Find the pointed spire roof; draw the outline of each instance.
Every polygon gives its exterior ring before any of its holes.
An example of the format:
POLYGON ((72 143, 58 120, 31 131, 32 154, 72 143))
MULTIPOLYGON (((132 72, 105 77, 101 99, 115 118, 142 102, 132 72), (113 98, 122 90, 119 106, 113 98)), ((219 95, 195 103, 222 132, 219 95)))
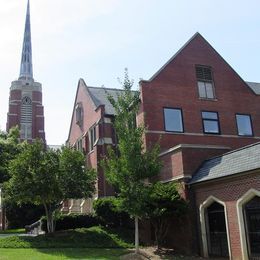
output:
POLYGON ((28 0, 27 7, 26 20, 25 25, 24 36, 22 52, 21 63, 20 70, 20 74, 19 79, 33 79, 32 57, 32 53, 31 36, 30 16, 30 4, 29 0, 28 0))

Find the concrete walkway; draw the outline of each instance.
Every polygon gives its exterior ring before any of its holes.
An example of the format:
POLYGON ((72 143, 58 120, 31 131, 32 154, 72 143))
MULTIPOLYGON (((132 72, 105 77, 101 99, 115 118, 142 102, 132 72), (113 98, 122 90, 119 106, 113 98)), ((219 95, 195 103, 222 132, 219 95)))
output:
POLYGON ((8 234, 0 234, 0 239, 3 238, 15 236, 29 236, 34 237, 38 235, 26 233, 10 233, 8 234))

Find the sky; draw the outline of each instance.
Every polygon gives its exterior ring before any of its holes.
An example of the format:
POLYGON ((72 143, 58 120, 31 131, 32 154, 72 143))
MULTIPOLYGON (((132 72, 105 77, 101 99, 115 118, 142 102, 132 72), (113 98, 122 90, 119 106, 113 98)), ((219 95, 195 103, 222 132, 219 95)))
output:
MULTIPOLYGON (((168 61, 196 32, 200 32, 245 81, 260 82, 260 0, 254 0, 148 0, 30 0, 34 80, 42 83, 43 91, 43 101, 45 112, 45 127, 47 144, 58 145, 65 143, 68 136, 70 123, 77 86, 79 78, 83 78, 88 86, 121 88, 117 78, 124 78, 124 68, 128 68, 130 78, 134 80, 134 88, 138 88, 139 79, 148 79, 168 61)), ((8 106, 9 90, 12 81, 19 77, 20 64, 27 0, 0 0, 0 129, 5 130, 8 106)))

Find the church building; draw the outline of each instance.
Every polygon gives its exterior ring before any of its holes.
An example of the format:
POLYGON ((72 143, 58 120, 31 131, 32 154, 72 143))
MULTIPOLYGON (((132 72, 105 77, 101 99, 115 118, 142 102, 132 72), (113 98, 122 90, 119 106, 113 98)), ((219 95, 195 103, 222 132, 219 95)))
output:
MULTIPOLYGON (((180 193, 189 202, 191 210, 188 215, 180 220, 171 218, 171 227, 165 242, 167 246, 186 253, 197 254, 215 259, 221 257, 237 260, 260 259, 260 83, 244 81, 208 42, 202 35, 196 33, 178 52, 149 79, 140 81, 140 108, 137 118, 137 122, 146 126, 146 130, 144 138, 144 146, 148 147, 160 140, 160 158, 163 162, 163 166, 157 180, 164 183, 173 182, 180 184, 180 193)), ((100 166, 100 161, 107 152, 107 146, 117 146, 116 134, 113 128, 113 122, 116 115, 114 110, 107 98, 108 93, 115 98, 122 90, 101 88, 89 86, 80 78, 77 88, 67 143, 84 152, 89 166, 97 169, 98 175, 96 197, 111 196, 114 192, 107 183, 105 175, 100 166)), ((87 204, 83 201, 69 201, 64 207, 64 212, 85 212, 87 204)), ((145 228, 146 239, 152 241, 149 229, 145 228)))
POLYGON ((9 99, 9 108, 7 116, 7 121, 6 130, 9 131, 9 129, 15 126, 18 126, 20 130, 20 139, 29 141, 29 142, 38 138, 45 142, 44 117, 44 108, 42 102, 42 87, 41 83, 35 81, 33 77, 32 49, 31 38, 30 11, 30 4, 28 0, 23 44, 19 78, 11 83, 9 99))
MULTIPOLYGON (((6 130, 7 132, 13 127, 18 126, 20 131, 20 140, 31 142, 36 139, 40 139, 46 144, 44 125, 44 108, 42 102, 42 87, 41 83, 34 81, 33 75, 32 52, 31 36, 30 13, 30 2, 28 0, 23 44, 19 78, 11 83, 9 99, 9 108, 7 118, 6 130)), ((1 187, 0 189, 0 230, 6 228, 6 221, 4 209, 2 206, 1 197, 1 187)))

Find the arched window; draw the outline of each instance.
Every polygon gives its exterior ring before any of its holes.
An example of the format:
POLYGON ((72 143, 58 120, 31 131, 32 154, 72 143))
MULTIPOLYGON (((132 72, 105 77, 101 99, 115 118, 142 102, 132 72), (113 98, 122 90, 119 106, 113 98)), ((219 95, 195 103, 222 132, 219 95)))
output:
POLYGON ((256 196, 244 205, 244 214, 246 234, 248 248, 248 252, 250 257, 259 257, 260 255, 260 197, 256 196))

